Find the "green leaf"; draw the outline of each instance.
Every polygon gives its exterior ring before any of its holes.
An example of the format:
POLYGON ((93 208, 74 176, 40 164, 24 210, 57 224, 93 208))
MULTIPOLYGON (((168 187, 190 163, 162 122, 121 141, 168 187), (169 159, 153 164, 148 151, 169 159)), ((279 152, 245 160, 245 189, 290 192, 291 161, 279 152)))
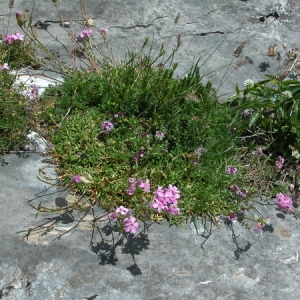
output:
POLYGON ((260 117, 261 117, 261 113, 259 112, 254 113, 252 114, 249 122, 249 127, 251 128, 254 124, 255 126, 255 124, 260 117))

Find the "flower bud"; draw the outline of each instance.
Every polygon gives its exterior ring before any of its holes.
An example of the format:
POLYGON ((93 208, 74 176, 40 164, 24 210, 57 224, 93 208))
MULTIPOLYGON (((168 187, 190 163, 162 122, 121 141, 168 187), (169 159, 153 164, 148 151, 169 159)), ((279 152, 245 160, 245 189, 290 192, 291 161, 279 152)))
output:
POLYGON ((87 18, 84 25, 87 27, 95 27, 95 24, 93 19, 89 17, 90 18, 87 18))
POLYGON ((28 10, 26 8, 23 12, 19 11, 16 12, 16 17, 18 26, 22 28, 22 26, 26 23, 27 19, 28 10))

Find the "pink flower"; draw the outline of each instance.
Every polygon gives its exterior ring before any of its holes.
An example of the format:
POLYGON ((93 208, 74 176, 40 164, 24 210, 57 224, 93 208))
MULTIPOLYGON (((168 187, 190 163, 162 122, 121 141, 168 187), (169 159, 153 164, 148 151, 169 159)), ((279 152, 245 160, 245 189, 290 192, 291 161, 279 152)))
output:
POLYGON ((232 166, 228 166, 226 169, 226 173, 234 175, 236 175, 236 174, 238 170, 237 168, 232 166))
POLYGON ((120 214, 124 216, 128 214, 130 214, 133 212, 129 209, 124 207, 125 206, 121 206, 119 207, 114 211, 118 214, 120 214))
POLYGON ((155 200, 151 202, 150 201, 149 208, 151 209, 155 209, 160 213, 168 207, 161 202, 162 201, 155 200))
POLYGON ((283 167, 283 163, 284 165, 285 159, 281 156, 279 156, 277 162, 276 160, 275 164, 278 170, 281 170, 283 167))
POLYGON ((236 221, 237 219, 237 215, 235 213, 231 212, 229 215, 224 217, 226 223, 229 224, 227 223, 232 223, 236 221))
POLYGON ((9 44, 11 44, 15 41, 23 41, 24 39, 24 35, 20 33, 14 33, 16 34, 9 35, 5 35, 3 39, 3 41, 9 44))
POLYGON ((24 39, 24 35, 20 33, 15 33, 14 35, 14 39, 17 40, 23 41, 24 39))
POLYGON ((237 195, 239 195, 243 197, 247 197, 248 191, 245 189, 243 189, 239 191, 238 190, 237 195))
POLYGON ((256 221, 256 225, 257 227, 253 229, 256 232, 258 232, 264 228, 265 226, 270 224, 270 218, 268 217, 264 219, 260 219, 257 223, 256 221))
POLYGON ((160 131, 156 131, 155 136, 156 137, 161 140, 164 138, 165 134, 164 133, 160 131))
POLYGON ((3 41, 9 44, 12 44, 14 40, 13 35, 6 35, 3 37, 3 41))
POLYGON ((103 130, 107 132, 111 131, 114 127, 113 123, 107 120, 105 120, 101 125, 103 130))
POLYGON ((1 68, 3 70, 9 70, 9 67, 8 63, 4 63, 1 68))
POLYGON ((31 98, 29 99, 34 99, 38 98, 38 94, 39 90, 38 86, 36 84, 32 84, 34 85, 31 85, 29 92, 28 90, 26 94, 31 98))
POLYGON ((80 175, 77 174, 73 176, 72 179, 74 183, 78 183, 82 180, 81 179, 80 175))
POLYGON ((123 223, 125 227, 125 232, 129 232, 133 234, 135 234, 137 231, 137 229, 139 226, 138 222, 137 222, 135 217, 131 216, 132 217, 126 218, 123 220, 123 223))
POLYGON ((239 192, 239 187, 236 185, 232 185, 231 187, 230 185, 230 190, 235 193, 239 192))
POLYGON ((92 35, 92 30, 88 29, 85 29, 81 31, 78 35, 78 39, 81 40, 89 39, 92 35))
POLYGON ((279 193, 276 195, 275 202, 277 202, 278 208, 279 209, 285 212, 289 212, 292 208, 292 206, 293 202, 291 198, 288 194, 279 193))
POLYGON ((126 191, 130 196, 134 195, 134 194, 136 190, 136 188, 137 182, 135 178, 129 178, 128 181, 128 187, 126 191))
POLYGON ((236 194, 243 197, 247 197, 248 191, 245 189, 241 189, 240 191, 240 188, 236 185, 232 185, 231 187, 230 185, 230 190, 236 194))
POLYGON ((256 226, 253 230, 256 232, 258 232, 264 228, 265 224, 258 222, 256 224, 257 228, 256 226))
POLYGON ((175 186, 169 185, 167 189, 165 189, 164 193, 164 197, 166 202, 172 204, 177 205, 178 201, 176 200, 180 198, 180 191, 175 186))
POLYGON ((114 212, 109 213, 108 216, 109 221, 116 222, 118 218, 119 215, 118 214, 115 210, 114 212))
POLYGON ((167 205, 167 203, 165 199, 165 189, 164 191, 163 187, 159 186, 154 192, 154 200, 155 200, 162 203, 163 205, 167 205))
POLYGON ((106 28, 99 28, 97 29, 100 34, 105 35, 108 31, 108 29, 106 28))
POLYGON ((180 214, 180 208, 179 208, 176 206, 173 205, 168 207, 167 206, 166 211, 170 214, 176 216, 180 214))
POLYGON ((147 179, 144 181, 141 179, 139 179, 137 183, 138 187, 143 188, 145 192, 148 192, 146 193, 150 192, 150 183, 149 179, 147 179))

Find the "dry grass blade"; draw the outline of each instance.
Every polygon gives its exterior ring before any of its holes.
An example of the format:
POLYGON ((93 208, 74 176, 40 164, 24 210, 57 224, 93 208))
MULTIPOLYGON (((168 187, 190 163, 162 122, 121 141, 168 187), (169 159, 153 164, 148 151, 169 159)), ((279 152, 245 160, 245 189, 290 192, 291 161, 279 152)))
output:
POLYGON ((245 46, 246 42, 242 42, 236 49, 234 52, 234 57, 238 58, 243 51, 245 46))

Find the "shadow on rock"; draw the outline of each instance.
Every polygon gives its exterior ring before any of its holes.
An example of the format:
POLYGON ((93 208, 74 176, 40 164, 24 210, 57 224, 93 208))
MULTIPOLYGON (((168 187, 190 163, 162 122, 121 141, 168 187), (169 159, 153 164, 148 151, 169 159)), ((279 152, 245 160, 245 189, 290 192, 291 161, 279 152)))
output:
POLYGON ((116 226, 113 226, 109 223, 101 228, 97 227, 98 232, 101 238, 101 241, 94 244, 93 240, 94 238, 94 230, 93 230, 91 243, 90 247, 92 251, 97 254, 100 261, 99 264, 103 265, 107 264, 116 265, 118 260, 116 253, 117 247, 121 247, 122 254, 131 254, 134 264, 126 269, 134 276, 142 274, 141 270, 136 263, 135 256, 140 254, 144 249, 149 249, 150 241, 147 234, 145 234, 146 226, 144 227, 144 231, 139 234, 135 236, 129 233, 118 233, 116 226), (110 240, 105 239, 102 235, 109 236, 110 240), (118 234, 117 239, 114 235, 118 234))

